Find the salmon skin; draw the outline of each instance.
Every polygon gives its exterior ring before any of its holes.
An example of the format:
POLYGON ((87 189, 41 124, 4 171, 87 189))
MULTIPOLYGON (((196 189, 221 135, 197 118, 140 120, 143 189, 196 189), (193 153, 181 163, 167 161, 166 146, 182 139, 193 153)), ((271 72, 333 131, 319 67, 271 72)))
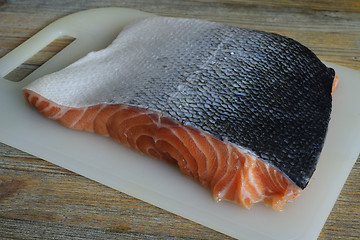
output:
POLYGON ((133 22, 124 29, 109 47, 93 52, 62 70, 38 79, 23 89, 26 100, 46 116, 74 129, 90 131, 109 136, 138 151, 154 157, 178 164, 184 174, 193 178, 211 189, 216 200, 227 199, 249 207, 255 202, 264 201, 277 209, 282 209, 287 201, 296 197, 307 185, 315 170, 326 136, 332 105, 332 87, 335 74, 333 69, 328 68, 307 48, 294 40, 277 34, 225 25, 201 20, 164 17, 151 17, 133 22))

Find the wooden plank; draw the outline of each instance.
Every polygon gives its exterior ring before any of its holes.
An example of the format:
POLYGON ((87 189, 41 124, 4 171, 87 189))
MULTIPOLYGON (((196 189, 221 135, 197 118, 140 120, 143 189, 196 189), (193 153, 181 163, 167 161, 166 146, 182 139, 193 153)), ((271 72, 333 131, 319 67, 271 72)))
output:
POLYGON ((274 0, 270 1, 254 0, 255 1, 249 0, 222 0, 219 2, 230 4, 240 4, 238 3, 246 4, 252 6, 265 6, 270 7, 283 8, 287 9, 292 8, 307 10, 328 11, 351 12, 360 12, 360 2, 356 0, 347 0, 343 1, 329 0, 313 1, 315 0, 305 0, 301 1, 293 0, 274 0))
POLYGON ((337 200, 322 230, 318 239, 354 239, 358 239, 360 235, 360 192, 359 181, 360 183, 360 158, 358 158, 337 200))
MULTIPOLYGON (((146 4, 142 4, 140 9, 162 15, 168 16, 189 17, 193 17, 221 22, 241 27, 245 27, 280 33, 293 38, 303 43, 315 52, 324 60, 329 61, 352 68, 359 69, 360 64, 360 49, 359 45, 360 27, 360 15, 352 12, 337 12, 315 11, 312 9, 307 11, 296 8, 283 9, 274 4, 270 7, 266 5, 250 5, 243 2, 239 3, 234 1, 230 4, 211 1, 206 2, 206 6, 203 2, 195 2, 189 1, 184 3, 177 1, 161 5, 156 5, 152 0, 146 4), (191 5, 191 11, 189 11, 189 5, 191 5)), ((0 35, 3 39, 10 38, 15 42, 19 42, 30 37, 43 27, 59 17, 77 10, 80 10, 79 6, 74 6, 64 9, 62 5, 53 5, 52 11, 48 11, 49 5, 46 4, 31 10, 33 8, 21 5, 25 12, 19 12, 20 5, 9 7, 8 12, 1 13, 0 30, 0 35)), ((0 46, 0 56, 3 56, 9 50, 8 46, 0 46)), ((90 1, 81 8, 94 7, 94 3, 90 1)), ((128 7, 135 7, 130 2, 126 1, 121 6, 128 7)), ((277 5, 286 3, 278 1, 277 5)))

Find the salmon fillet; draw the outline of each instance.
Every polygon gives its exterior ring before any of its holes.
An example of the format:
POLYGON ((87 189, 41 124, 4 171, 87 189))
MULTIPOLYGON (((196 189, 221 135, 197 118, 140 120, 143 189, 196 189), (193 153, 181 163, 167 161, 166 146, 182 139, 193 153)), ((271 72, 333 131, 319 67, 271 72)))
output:
POLYGON ((180 123, 158 113, 126 105, 99 105, 82 108, 73 108, 61 106, 50 101, 29 90, 24 90, 25 99, 28 103, 36 108, 46 117, 54 120, 72 129, 98 133, 104 136, 108 136, 125 145, 137 151, 149 156, 160 159, 173 164, 177 164, 183 174, 194 179, 204 186, 211 188, 215 201, 229 200, 240 204, 247 208, 258 202, 263 201, 276 210, 282 210, 288 200, 292 200, 302 191, 279 171, 267 163, 259 159, 252 154, 230 143, 222 141, 211 135, 180 123))
POLYGON ((325 66, 309 49, 292 39, 272 33, 229 26, 223 24, 191 19, 159 17, 152 17, 133 22, 124 29, 109 47, 99 51, 93 52, 62 70, 40 78, 24 88, 25 99, 45 116, 73 129, 93 132, 110 137, 139 152, 178 165, 183 174, 192 178, 211 190, 216 201, 225 200, 236 202, 247 208, 262 201, 278 210, 283 209, 287 201, 294 199, 308 184, 315 170, 326 136, 332 105, 332 89, 337 81, 334 70, 325 66))

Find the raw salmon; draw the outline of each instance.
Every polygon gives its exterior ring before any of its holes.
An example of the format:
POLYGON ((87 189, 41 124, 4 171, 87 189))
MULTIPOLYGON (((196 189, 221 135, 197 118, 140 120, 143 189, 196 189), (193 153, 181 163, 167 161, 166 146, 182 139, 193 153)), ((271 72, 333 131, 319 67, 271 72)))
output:
POLYGON ((25 88, 24 93, 26 100, 44 115, 70 128, 93 132, 110 137, 139 152, 178 165, 183 174, 196 180, 202 185, 211 189, 214 199, 218 201, 225 199, 239 203, 247 208, 257 202, 263 201, 275 209, 282 210, 288 200, 294 199, 307 185, 315 169, 325 139, 331 111, 334 71, 326 66, 307 48, 294 40, 280 35, 199 20, 178 18, 154 17, 136 21, 123 30, 110 46, 100 51, 91 53, 61 71, 42 77, 25 88))

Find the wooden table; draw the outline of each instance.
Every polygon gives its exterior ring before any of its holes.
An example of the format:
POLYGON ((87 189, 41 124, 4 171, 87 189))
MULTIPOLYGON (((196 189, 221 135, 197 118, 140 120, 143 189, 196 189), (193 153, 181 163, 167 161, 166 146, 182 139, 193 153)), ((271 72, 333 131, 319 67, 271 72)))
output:
MULTIPOLYGON (((0 239, 23 239, 148 239, 230 239, 229 237, 102 185, 57 166, 1 143, 0 144, 0 239)), ((0 58, 51 22, 67 14, 89 8, 110 6, 135 8, 160 15, 197 18, 211 20, 233 25, 275 32, 294 38, 310 48, 323 60, 360 70, 360 4, 359 0, 337 1, 298 1, 294 0, 274 1, 229 0, 217 1, 206 0, 196 1, 134 1, 130 0, 120 1, 54 1, 7 1, 0 0, 0 58)), ((358 159, 318 239, 358 239, 360 234, 360 163, 358 159)), ((18 78, 33 70, 48 59, 55 53, 68 44, 69 39, 59 39, 24 64, 12 77, 18 78)), ((0 108, 0 114, 5 114, 0 108)))

